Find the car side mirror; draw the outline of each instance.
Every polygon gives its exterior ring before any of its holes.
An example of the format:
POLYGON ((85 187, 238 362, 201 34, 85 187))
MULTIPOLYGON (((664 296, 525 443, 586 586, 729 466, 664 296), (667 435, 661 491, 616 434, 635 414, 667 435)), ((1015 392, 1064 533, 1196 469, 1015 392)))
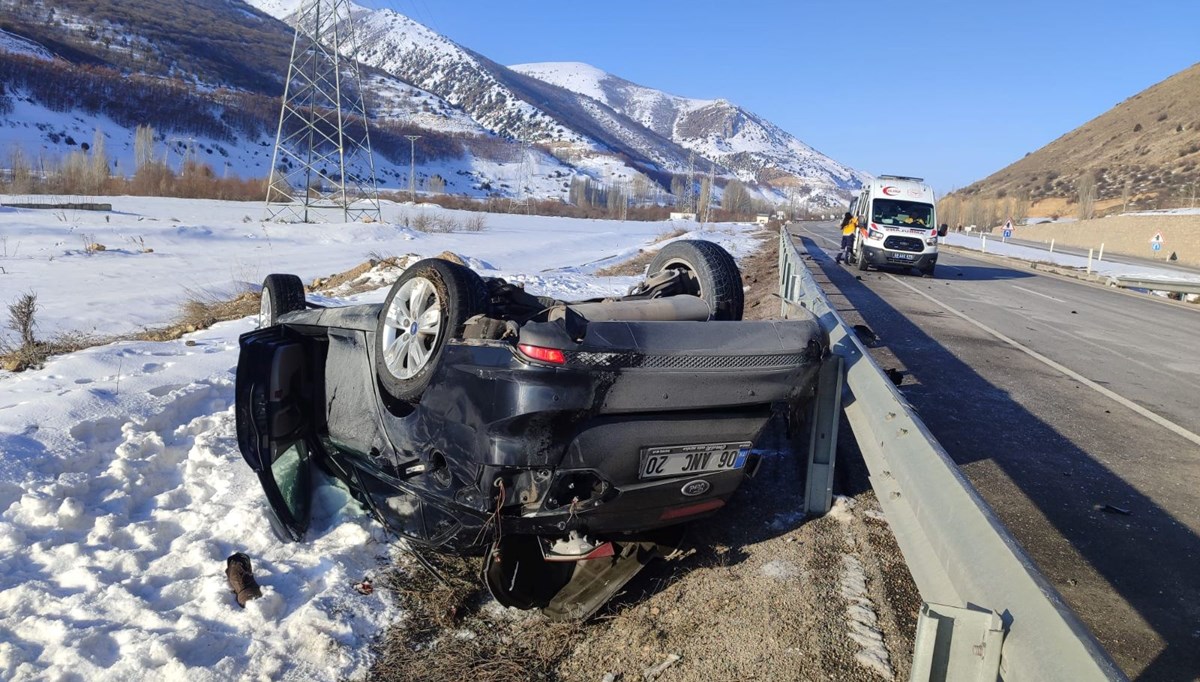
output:
POLYGON ((939 237, 946 237, 948 230, 948 224, 943 224, 938 228, 937 233, 939 237))

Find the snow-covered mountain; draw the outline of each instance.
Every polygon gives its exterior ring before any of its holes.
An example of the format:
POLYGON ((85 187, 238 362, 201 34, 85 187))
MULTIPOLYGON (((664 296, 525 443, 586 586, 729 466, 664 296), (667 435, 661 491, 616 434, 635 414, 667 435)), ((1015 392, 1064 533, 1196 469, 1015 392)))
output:
MULTIPOLYGON (((806 196, 816 205, 842 203, 858 182, 858 174, 816 152, 773 124, 724 101, 687 99, 645 88, 584 65, 528 65, 513 69, 499 64, 390 9, 374 10, 352 5, 359 48, 353 54, 363 65, 364 86, 381 185, 399 189, 408 186, 408 133, 422 136, 416 150, 418 188, 438 175, 451 193, 567 199, 578 179, 587 178, 602 188, 620 184, 651 200, 667 199, 688 172, 696 179, 715 171, 718 196, 728 181, 741 179, 751 196, 776 202, 806 196)), ((0 142, 44 163, 86 149, 99 129, 119 174, 132 171, 134 128, 153 125, 165 156, 180 163, 185 153, 211 164, 214 170, 253 178, 267 175, 294 21, 304 0, 226 0, 198 5, 181 0, 62 0, 54 3, 0 0, 4 18, 0 53, 0 142)))
POLYGON ((774 124, 724 99, 706 100, 677 96, 631 82, 584 63, 559 62, 526 64, 509 67, 516 71, 596 100, 680 145, 735 172, 742 180, 811 186, 815 185, 844 190, 857 188, 865 176, 810 147, 774 124))
MULTIPOLYGON (((616 170, 619 177, 639 173, 679 173, 688 170, 688 153, 684 149, 607 106, 573 92, 515 72, 457 44, 425 26, 390 9, 375 11, 356 6, 353 11, 359 42, 358 60, 432 93, 464 111, 488 131, 498 136, 552 148, 559 157, 595 170, 601 178, 616 170)), ((296 21, 297 0, 249 0, 253 5, 288 22, 296 21)))

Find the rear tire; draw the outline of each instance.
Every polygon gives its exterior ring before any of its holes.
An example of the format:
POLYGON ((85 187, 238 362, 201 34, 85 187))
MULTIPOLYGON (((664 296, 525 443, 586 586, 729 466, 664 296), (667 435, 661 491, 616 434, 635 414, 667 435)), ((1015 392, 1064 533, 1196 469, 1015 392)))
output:
POLYGON ((393 285, 386 298, 377 325, 374 346, 376 371, 381 387, 394 399, 416 404, 438 371, 447 339, 461 337, 466 320, 485 311, 487 300, 486 286, 479 275, 465 266, 441 259, 425 259, 411 265, 393 285))
POLYGON ((717 243, 699 240, 679 240, 671 243, 661 249, 648 268, 649 275, 670 269, 681 271, 685 278, 686 293, 700 297, 709 305, 712 320, 736 321, 742 319, 744 304, 744 294, 741 273, 734 258, 717 243))
POLYGON ((258 328, 264 328, 276 325, 280 316, 293 311, 306 309, 305 292, 304 285, 298 276, 291 274, 270 274, 264 280, 262 287, 258 320, 258 328))

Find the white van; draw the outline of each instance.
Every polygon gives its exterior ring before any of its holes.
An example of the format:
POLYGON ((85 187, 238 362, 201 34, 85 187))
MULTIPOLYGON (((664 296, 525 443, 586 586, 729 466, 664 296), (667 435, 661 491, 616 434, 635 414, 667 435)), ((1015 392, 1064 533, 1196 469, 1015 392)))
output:
POLYGON ((856 262, 860 270, 866 270, 871 266, 881 267, 886 266, 912 268, 927 276, 933 276, 938 254, 938 237, 946 234, 945 227, 937 227, 935 212, 936 201, 933 190, 919 178, 888 175, 882 175, 865 184, 859 196, 851 202, 850 211, 857 216, 858 230, 849 262, 856 262))

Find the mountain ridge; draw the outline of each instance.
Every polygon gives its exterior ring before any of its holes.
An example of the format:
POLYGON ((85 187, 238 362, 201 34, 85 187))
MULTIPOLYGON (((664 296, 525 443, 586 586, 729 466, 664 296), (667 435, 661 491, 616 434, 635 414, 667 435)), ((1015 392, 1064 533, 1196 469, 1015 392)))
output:
MULTIPOLYGON (((822 155, 776 126, 723 100, 699 100, 668 95, 604 73, 610 82, 645 93, 648 110, 628 106, 628 98, 595 98, 504 66, 397 12, 352 6, 362 47, 355 56, 364 64, 364 91, 386 163, 379 164, 384 184, 407 186, 405 133, 417 133, 418 186, 439 174, 451 193, 566 199, 577 178, 601 187, 655 184, 661 189, 642 197, 659 202, 668 188, 679 196, 680 177, 716 174, 716 194, 732 179, 743 180, 752 196, 778 204, 803 194, 817 206, 842 204, 861 175, 822 155)), ((287 24, 302 0, 222 0, 197 9, 182 0, 64 0, 55 4, 0 0, 0 69, 11 75, 30 68, 22 59, 54 59, 55 65, 40 70, 68 69, 71 90, 52 94, 44 86, 28 83, 0 91, 0 107, 14 113, 0 127, 9 130, 10 144, 24 145, 28 156, 68 156, 97 128, 113 141, 107 148, 128 169, 132 161, 133 118, 144 115, 169 154, 200 149, 227 172, 264 176, 266 136, 274 128, 268 100, 281 95, 293 30, 287 24), (177 109, 160 107, 103 118, 103 112, 118 112, 123 89, 113 87, 123 74, 136 79, 161 79, 164 86, 185 88, 195 115, 155 114, 177 109)))
POLYGON ((1115 200, 1128 193, 1131 205, 1149 208, 1166 208, 1179 200, 1180 194, 1200 181, 1200 108, 1200 62, 1127 98, 1113 107, 1022 158, 958 191, 965 196, 1026 196, 1034 202, 1047 199, 1070 200, 1077 198, 1081 184, 1087 175, 1094 179, 1097 200, 1115 200))

